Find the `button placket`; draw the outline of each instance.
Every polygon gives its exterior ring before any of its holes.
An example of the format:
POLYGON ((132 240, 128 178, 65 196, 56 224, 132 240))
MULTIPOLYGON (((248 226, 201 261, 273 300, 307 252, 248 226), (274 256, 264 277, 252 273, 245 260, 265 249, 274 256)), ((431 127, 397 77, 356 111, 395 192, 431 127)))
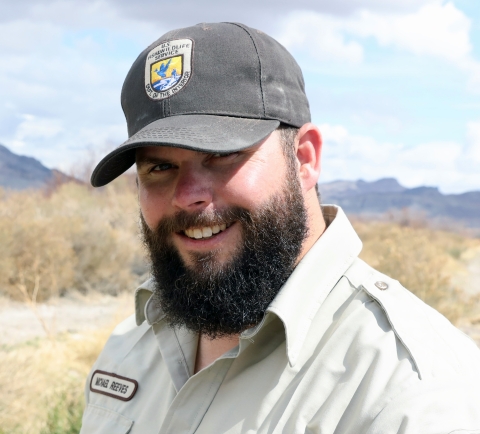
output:
POLYGON ((192 434, 196 432, 205 414, 208 410, 220 387, 234 359, 232 358, 227 358, 223 359, 219 359, 210 366, 191 377, 180 390, 174 399, 170 407, 158 434, 192 434))

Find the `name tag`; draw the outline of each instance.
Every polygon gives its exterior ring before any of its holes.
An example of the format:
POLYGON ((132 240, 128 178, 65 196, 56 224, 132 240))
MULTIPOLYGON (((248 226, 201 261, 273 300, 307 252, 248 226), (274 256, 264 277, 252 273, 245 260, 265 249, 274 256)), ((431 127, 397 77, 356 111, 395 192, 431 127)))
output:
POLYGON ((96 370, 93 374, 90 385, 90 391, 106 395, 124 401, 128 401, 132 399, 138 388, 138 382, 135 380, 120 376, 113 373, 103 372, 105 371, 96 370))

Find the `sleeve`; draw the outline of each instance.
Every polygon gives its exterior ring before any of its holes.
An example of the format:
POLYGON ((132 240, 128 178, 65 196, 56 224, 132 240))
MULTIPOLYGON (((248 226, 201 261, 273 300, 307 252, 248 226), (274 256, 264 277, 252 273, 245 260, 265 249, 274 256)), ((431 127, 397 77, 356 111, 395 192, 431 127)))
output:
POLYGON ((93 369, 91 369, 86 379, 84 388, 85 406, 86 407, 89 403, 90 385, 91 380, 93 372, 93 369))

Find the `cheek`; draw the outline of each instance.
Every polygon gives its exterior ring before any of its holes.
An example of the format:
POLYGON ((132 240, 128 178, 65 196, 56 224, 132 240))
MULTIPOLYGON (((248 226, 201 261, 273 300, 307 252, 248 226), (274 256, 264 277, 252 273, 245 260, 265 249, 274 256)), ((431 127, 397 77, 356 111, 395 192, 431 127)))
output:
POLYGON ((166 214, 167 206, 167 202, 164 195, 155 194, 155 192, 145 188, 140 187, 138 192, 139 202, 140 209, 145 221, 150 228, 154 229, 163 216, 166 214))
POLYGON ((225 183, 224 191, 225 197, 238 204, 247 207, 253 206, 264 203, 273 195, 283 189, 286 173, 286 168, 284 160, 276 158, 274 164, 270 161, 257 161, 243 167, 235 175, 225 183))

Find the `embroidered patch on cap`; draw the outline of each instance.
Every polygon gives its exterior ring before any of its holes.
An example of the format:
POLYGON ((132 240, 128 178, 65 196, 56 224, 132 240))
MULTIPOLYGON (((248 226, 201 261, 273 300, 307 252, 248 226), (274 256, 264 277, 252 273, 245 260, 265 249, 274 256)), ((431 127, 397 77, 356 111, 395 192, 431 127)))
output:
POLYGON ((138 382, 135 380, 120 376, 113 373, 103 372, 105 371, 96 370, 93 374, 90 385, 90 391, 106 395, 124 401, 128 401, 132 399, 138 388, 138 382))
POLYGON ((193 42, 189 39, 180 39, 165 42, 151 50, 146 57, 145 74, 145 90, 150 98, 156 100, 161 100, 170 97, 179 91, 186 85, 190 78, 191 74, 191 67, 193 42))

